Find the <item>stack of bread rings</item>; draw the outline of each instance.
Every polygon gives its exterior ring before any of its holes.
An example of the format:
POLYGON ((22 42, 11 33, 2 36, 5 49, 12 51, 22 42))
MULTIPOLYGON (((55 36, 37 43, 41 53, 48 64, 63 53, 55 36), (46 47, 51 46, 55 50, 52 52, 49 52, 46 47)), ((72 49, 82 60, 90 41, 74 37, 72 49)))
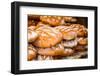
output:
POLYGON ((32 15, 28 15, 28 54, 27 59, 28 61, 39 60, 48 60, 65 59, 71 59, 82 58, 86 58, 87 56, 87 51, 88 39, 87 37, 88 33, 86 25, 87 27, 87 25, 83 18, 72 17, 66 16, 48 16, 32 15), (79 20, 81 20, 82 18, 83 23, 80 23, 79 20))

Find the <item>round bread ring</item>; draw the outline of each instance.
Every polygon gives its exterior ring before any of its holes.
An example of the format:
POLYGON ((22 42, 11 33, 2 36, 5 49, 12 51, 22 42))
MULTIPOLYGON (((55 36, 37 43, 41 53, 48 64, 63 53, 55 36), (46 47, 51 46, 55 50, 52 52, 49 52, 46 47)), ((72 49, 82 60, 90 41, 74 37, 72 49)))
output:
POLYGON ((61 42, 62 38, 62 36, 61 32, 60 32, 54 28, 53 28, 49 26, 42 26, 38 28, 34 31, 39 34, 39 37, 33 42, 34 46, 44 48, 48 48, 53 46, 60 42, 61 42))
POLYGON ((57 26, 65 23, 64 22, 64 21, 62 17, 58 16, 40 16, 40 20, 45 23, 50 24, 52 26, 57 26))

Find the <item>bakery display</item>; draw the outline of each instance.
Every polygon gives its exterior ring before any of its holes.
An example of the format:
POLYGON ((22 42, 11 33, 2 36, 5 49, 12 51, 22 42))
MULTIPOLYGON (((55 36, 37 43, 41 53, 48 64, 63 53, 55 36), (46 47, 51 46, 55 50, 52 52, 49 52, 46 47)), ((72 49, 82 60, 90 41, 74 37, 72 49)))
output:
POLYGON ((64 16, 51 16, 35 15, 28 15, 28 36, 27 34, 28 38, 28 55, 27 59, 28 61, 41 60, 49 60, 66 59, 76 59, 87 58, 88 56, 88 34, 87 23, 86 18, 82 17, 78 17, 64 16))

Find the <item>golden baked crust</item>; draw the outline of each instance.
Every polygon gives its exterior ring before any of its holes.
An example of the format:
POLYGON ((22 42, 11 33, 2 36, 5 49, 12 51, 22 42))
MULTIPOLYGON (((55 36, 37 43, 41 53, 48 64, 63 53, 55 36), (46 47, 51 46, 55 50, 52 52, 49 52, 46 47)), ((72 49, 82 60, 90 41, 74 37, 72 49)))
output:
POLYGON ((42 26, 51 26, 49 24, 45 24, 42 22, 38 22, 37 26, 36 24, 36 29, 42 26))
POLYGON ((78 19, 68 16, 63 17, 64 19, 64 21, 69 22, 76 22, 77 20, 78 19))
POLYGON ((31 45, 29 45, 28 48, 28 61, 35 60, 36 58, 36 53, 37 55, 36 51, 37 52, 35 48, 31 45))
POLYGON ((34 31, 36 27, 37 26, 30 26, 29 25, 28 30, 34 31))
POLYGON ((61 55, 64 51, 64 47, 60 44, 56 44, 58 45, 48 48, 38 48, 38 54, 43 55, 50 56, 54 56, 61 55))
POLYGON ((67 56, 71 55, 74 51, 71 49, 64 49, 64 46, 60 44, 59 44, 55 46, 50 48, 39 48, 38 50, 38 54, 48 56, 55 56, 53 57, 60 56, 67 56))
POLYGON ((64 52, 65 54, 65 56, 70 56, 74 54, 74 50, 70 48, 66 48, 64 52))
POLYGON ((63 39, 68 40, 72 40, 76 38, 77 34, 71 27, 67 26, 58 26, 54 28, 58 29, 62 34, 63 35, 63 39))
POLYGON ((60 42, 61 42, 62 38, 62 34, 57 30, 56 29, 49 26, 42 26, 38 28, 34 31, 39 34, 39 36, 35 41, 33 44, 37 47, 43 47, 41 48, 51 47, 55 45, 60 42))
POLYGON ((65 40, 61 42, 63 46, 68 48, 72 48, 76 46, 77 46, 78 43, 76 39, 72 40, 68 40, 70 41, 66 40, 65 42, 65 40))
POLYGON ((73 24, 69 26, 73 29, 73 30, 77 32, 77 36, 82 37, 86 37, 87 35, 87 30, 83 25, 79 24, 73 24))
POLYGON ((88 43, 88 42, 87 38, 81 38, 83 37, 79 38, 78 39, 78 44, 81 45, 87 45, 88 43))
POLYGON ((45 23, 50 24, 52 26, 57 26, 65 23, 64 22, 64 21, 62 17, 58 16, 40 16, 40 20, 45 23))
POLYGON ((34 31, 34 27, 32 26, 28 28, 28 42, 33 42, 38 38, 38 34, 35 32, 34 31))

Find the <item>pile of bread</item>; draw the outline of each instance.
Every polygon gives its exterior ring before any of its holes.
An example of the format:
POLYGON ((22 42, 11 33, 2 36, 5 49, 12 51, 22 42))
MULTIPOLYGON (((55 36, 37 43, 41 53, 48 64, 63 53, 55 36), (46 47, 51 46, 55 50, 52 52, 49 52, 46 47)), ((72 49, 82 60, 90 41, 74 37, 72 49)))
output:
POLYGON ((78 22, 77 18, 73 17, 65 16, 43 16, 29 15, 28 18, 28 58, 27 56, 28 61, 37 60, 50 60, 63 59, 78 58, 82 58, 82 56, 85 57, 87 56, 87 49, 88 41, 87 36, 88 32, 86 27, 83 25, 75 22, 78 22))

